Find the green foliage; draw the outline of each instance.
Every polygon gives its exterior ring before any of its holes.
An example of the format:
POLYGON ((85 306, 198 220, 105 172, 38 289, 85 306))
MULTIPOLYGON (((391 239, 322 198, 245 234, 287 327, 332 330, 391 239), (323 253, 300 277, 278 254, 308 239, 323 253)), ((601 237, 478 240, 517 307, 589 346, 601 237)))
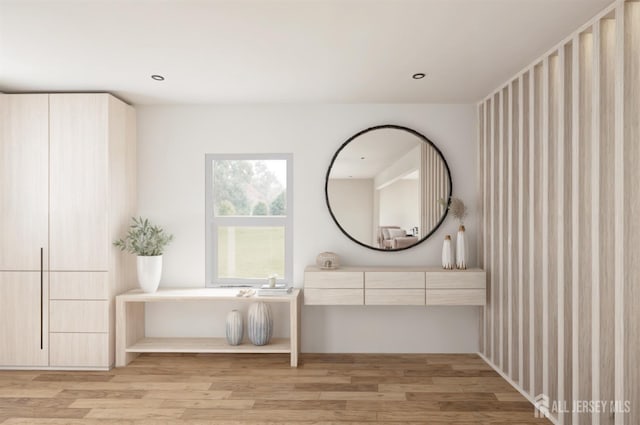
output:
POLYGON ((252 215, 255 216, 266 216, 268 213, 267 207, 266 203, 262 202, 259 202, 254 206, 252 215))
MULTIPOLYGON (((268 160, 215 160, 213 164, 213 195, 215 212, 217 216, 234 215, 242 216, 253 215, 269 215, 269 207, 274 201, 285 189, 275 173, 268 166, 268 160), (266 213, 255 212, 251 205, 255 206, 260 203, 264 203, 266 207, 266 213), (233 208, 229 208, 229 203, 233 208)), ((283 215, 283 213, 275 214, 271 211, 271 215, 283 215)))
POLYGON ((273 200, 270 206, 270 211, 272 216, 280 216, 285 215, 286 203, 285 192, 283 191, 273 200))
POLYGON ((236 210, 234 205, 230 201, 226 199, 222 201, 218 207, 218 215, 221 216, 231 216, 236 214, 236 210))
POLYGON ((173 235, 166 234, 163 229, 158 226, 151 224, 148 219, 132 217, 133 222, 130 226, 126 236, 114 242, 114 245, 124 251, 141 256, 155 256, 162 255, 165 247, 173 240, 173 235))
POLYGON ((248 215, 250 212, 250 203, 247 194, 246 188, 251 182, 254 174, 252 163, 248 161, 230 160, 216 160, 214 164, 214 195, 215 205, 218 215, 222 215, 220 211, 221 206, 224 201, 228 201, 234 206, 235 210, 234 214, 243 215, 248 215))
POLYGON ((277 194, 283 190, 283 186, 278 180, 276 176, 267 166, 265 161, 254 161, 253 163, 254 175, 252 181, 252 185, 256 192, 256 196, 260 198, 259 200, 268 203, 277 196, 277 194))

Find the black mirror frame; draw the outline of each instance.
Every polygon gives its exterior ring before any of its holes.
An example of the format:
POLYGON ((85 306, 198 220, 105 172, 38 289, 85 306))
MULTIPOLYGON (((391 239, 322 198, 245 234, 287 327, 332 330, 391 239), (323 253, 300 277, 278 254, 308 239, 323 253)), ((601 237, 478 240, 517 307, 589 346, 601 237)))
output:
POLYGON ((372 250, 384 252, 397 252, 406 250, 418 246, 430 237, 434 233, 438 230, 448 215, 448 207, 445 211, 442 217, 431 231, 414 244, 403 248, 393 249, 384 249, 365 244, 351 236, 339 223, 333 212, 329 201, 328 186, 330 174, 333 166, 340 152, 352 141, 356 138, 370 131, 381 129, 396 129, 406 131, 414 135, 434 148, 444 163, 447 176, 449 180, 449 189, 447 205, 449 205, 452 195, 452 180, 450 170, 447 162, 443 154, 432 141, 422 134, 412 129, 403 126, 390 124, 376 126, 370 127, 355 134, 345 141, 335 153, 332 158, 331 162, 327 171, 325 181, 325 199, 327 207, 332 218, 335 223, 344 235, 357 244, 372 250))

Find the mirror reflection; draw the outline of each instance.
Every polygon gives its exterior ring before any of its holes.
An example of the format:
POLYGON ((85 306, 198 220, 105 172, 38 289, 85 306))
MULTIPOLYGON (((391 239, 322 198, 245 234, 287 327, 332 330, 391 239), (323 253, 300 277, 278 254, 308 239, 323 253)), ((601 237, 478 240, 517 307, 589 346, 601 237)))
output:
POLYGON ((346 142, 335 155, 327 174, 326 189, 327 204, 334 219, 343 232, 354 241, 369 248, 386 251, 406 249, 426 239, 440 224, 446 215, 446 208, 437 200, 442 199, 448 202, 451 192, 450 172, 444 158, 430 140, 415 131, 404 127, 387 125, 371 128, 357 134, 346 142))

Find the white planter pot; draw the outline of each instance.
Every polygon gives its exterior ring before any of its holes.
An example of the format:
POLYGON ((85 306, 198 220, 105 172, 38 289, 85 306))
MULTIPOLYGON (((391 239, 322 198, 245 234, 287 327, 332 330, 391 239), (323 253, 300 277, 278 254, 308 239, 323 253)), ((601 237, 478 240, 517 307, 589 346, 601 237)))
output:
POLYGON ((147 293, 152 293, 156 291, 160 283, 162 271, 162 255, 158 256, 137 256, 137 270, 138 282, 142 290, 147 293))

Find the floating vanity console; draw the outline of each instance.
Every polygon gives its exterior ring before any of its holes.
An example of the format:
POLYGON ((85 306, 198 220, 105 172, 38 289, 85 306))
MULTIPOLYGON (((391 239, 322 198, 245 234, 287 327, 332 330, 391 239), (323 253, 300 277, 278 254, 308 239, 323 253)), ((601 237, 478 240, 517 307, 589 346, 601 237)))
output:
POLYGON ((486 302, 486 273, 479 269, 457 270, 450 271, 434 268, 346 267, 335 270, 327 270, 312 266, 305 268, 304 287, 304 305, 411 305, 415 306, 434 305, 467 305, 484 306, 486 302))

